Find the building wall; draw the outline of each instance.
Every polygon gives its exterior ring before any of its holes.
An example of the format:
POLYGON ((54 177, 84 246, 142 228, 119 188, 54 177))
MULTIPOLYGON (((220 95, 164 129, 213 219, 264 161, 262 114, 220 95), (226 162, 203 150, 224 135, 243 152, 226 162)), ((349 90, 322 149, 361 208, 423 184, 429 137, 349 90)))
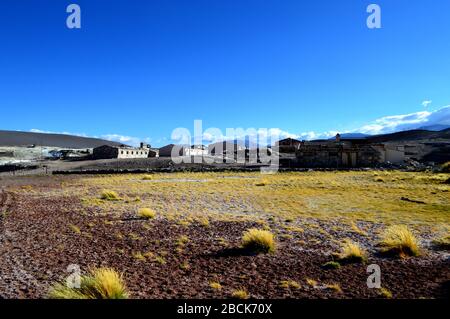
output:
POLYGON ((159 157, 159 149, 152 148, 148 150, 150 151, 149 152, 148 157, 153 157, 151 158, 158 157, 159 157))
POLYGON ((94 159, 113 159, 118 157, 118 148, 104 145, 106 146, 101 146, 93 149, 93 155, 94 159))
POLYGON ((295 153, 300 147, 302 143, 302 142, 297 140, 288 138, 280 141, 275 144, 276 147, 280 153, 295 153))
POLYGON ((147 158, 149 154, 149 149, 145 148, 119 148, 118 150, 118 154, 117 158, 121 159, 138 158, 147 158))
POLYGON ((403 151, 398 150, 394 149, 386 149, 385 154, 385 160, 386 162, 397 163, 403 163, 405 160, 405 152, 403 151))
POLYGON ((373 166, 381 162, 382 157, 379 151, 378 151, 369 145, 363 145, 353 146, 349 143, 345 144, 328 143, 326 144, 308 144, 301 146, 299 150, 296 153, 296 165, 303 167, 318 167, 335 168, 346 167, 350 168, 355 167, 368 167, 373 166))
POLYGON ((184 151, 186 148, 185 146, 179 145, 169 144, 159 149, 159 156, 162 157, 172 157, 172 152, 176 152, 178 156, 183 156, 184 152, 184 151))
POLYGON ((126 158, 130 159, 135 158, 145 158, 149 157, 149 148, 122 148, 107 146, 99 146, 101 147, 94 148, 93 153, 93 157, 96 159, 113 159, 117 158, 122 159, 126 158))

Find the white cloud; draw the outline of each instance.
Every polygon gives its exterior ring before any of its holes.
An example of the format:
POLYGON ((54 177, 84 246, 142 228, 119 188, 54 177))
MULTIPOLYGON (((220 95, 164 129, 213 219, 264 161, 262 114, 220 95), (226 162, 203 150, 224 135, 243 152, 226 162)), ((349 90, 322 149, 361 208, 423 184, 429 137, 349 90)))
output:
POLYGON ((104 134, 106 135, 101 135, 100 138, 105 139, 111 141, 122 143, 128 145, 134 146, 138 146, 141 142, 143 142, 147 144, 150 144, 151 140, 149 137, 143 138, 127 136, 116 134, 104 134))
MULTIPOLYGON (((424 127, 434 127, 432 126, 441 127, 450 126, 450 105, 449 105, 433 111, 422 111, 408 114, 400 115, 386 116, 375 120, 366 124, 361 127, 354 129, 339 131, 339 133, 360 133, 372 135, 392 133, 400 131, 418 129, 424 127)), ((312 132, 304 132, 297 135, 297 138, 308 140, 329 138, 334 136, 338 133, 337 131, 319 132, 310 131, 312 132)))
POLYGON ((422 107, 423 105, 426 109, 431 103, 432 105, 432 100, 426 100, 422 102, 422 107))
POLYGON ((365 125, 353 131, 373 135, 376 134, 382 134, 400 131, 416 129, 427 126, 442 125, 450 125, 450 105, 434 111, 424 111, 402 115, 389 116, 383 117, 365 125))

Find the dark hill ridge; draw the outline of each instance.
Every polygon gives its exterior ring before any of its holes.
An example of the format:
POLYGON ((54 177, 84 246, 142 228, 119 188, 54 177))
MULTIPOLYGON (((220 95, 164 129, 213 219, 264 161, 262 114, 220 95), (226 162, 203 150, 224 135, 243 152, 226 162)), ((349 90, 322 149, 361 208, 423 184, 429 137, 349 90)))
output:
POLYGON ((394 142, 401 141, 412 141, 435 140, 444 139, 450 141, 450 129, 444 129, 446 130, 438 131, 418 130, 414 130, 404 131, 387 134, 372 136, 368 137, 367 140, 372 143, 394 142))
MULTIPOLYGON (((376 143, 399 142, 431 142, 442 141, 442 140, 450 142, 450 128, 439 131, 419 130, 398 131, 394 133, 375 135, 366 135, 358 133, 341 134, 341 140, 345 140, 364 143, 376 143)), ((335 139, 334 137, 328 140, 320 139, 311 141, 314 142, 324 142, 335 139)))
POLYGON ((0 146, 28 146, 32 145, 65 148, 81 149, 86 148, 92 148, 104 145, 118 146, 123 144, 116 142, 94 138, 81 137, 77 136, 61 134, 37 133, 32 132, 12 131, 8 131, 0 130, 0 146))

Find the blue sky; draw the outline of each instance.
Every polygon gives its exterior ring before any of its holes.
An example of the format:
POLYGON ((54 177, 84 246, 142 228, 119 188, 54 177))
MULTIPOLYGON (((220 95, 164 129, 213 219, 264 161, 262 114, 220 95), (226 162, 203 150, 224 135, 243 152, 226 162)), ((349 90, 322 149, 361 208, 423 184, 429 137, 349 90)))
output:
MULTIPOLYGON (((442 124, 450 121, 450 75, 450 0, 371 0, 310 1, 290 0, 154 0, 150 1, 62 0, 1 0, 0 5, 0 129, 66 132, 117 139, 121 136, 133 137, 133 141, 146 138, 155 146, 165 144, 175 127, 193 128, 194 119, 203 119, 203 128, 277 128, 287 135, 302 136, 327 132, 361 130, 367 128, 366 133, 383 132, 387 116, 399 116, 413 121, 437 117, 442 124), (366 6, 375 2, 382 7, 382 30, 369 30, 366 25, 366 6), (82 10, 82 30, 71 30, 66 27, 66 7, 71 3, 78 3, 82 10)), ((399 117, 391 117, 388 122, 392 125, 399 117)))

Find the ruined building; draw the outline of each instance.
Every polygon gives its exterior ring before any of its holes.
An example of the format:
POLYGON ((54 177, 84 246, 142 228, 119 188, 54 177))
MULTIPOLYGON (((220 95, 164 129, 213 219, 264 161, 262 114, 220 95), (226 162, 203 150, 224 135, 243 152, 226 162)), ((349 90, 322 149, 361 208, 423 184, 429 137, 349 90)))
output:
POLYGON ((280 141, 276 144, 277 150, 280 155, 280 163, 282 166, 297 167, 308 167, 345 168, 368 167, 387 162, 396 163, 403 163, 405 159, 405 147, 403 146, 384 144, 374 144, 369 142, 365 139, 342 139, 338 133, 336 138, 331 140, 301 141, 291 139, 287 139, 280 141))
POLYGON ((112 146, 106 145, 94 148, 93 151, 93 159, 134 159, 139 158, 158 157, 159 153, 157 149, 152 149, 150 145, 146 145, 143 143, 141 143, 139 148, 126 146, 112 146))

